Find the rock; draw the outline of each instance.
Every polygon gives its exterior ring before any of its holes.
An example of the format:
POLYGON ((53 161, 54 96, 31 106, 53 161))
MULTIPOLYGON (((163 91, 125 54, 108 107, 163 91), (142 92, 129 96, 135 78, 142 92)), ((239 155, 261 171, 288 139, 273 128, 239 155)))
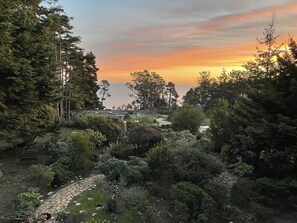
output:
POLYGON ((99 210, 103 208, 103 205, 99 204, 96 205, 96 210, 99 210))
POLYGON ((77 206, 80 206, 82 204, 78 202, 74 204, 77 206))
POLYGON ((51 191, 47 193, 47 196, 49 196, 53 194, 54 192, 51 191))

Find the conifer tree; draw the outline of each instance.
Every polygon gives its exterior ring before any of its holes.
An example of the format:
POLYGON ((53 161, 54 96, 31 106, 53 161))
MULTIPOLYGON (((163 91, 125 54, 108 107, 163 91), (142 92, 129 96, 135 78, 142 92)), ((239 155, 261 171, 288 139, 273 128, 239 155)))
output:
POLYGON ((1 29, 0 50, 0 98, 1 102, 0 121, 1 135, 2 139, 13 144, 28 144, 34 139, 36 135, 42 134, 46 128, 53 124, 55 115, 53 107, 57 97, 58 86, 56 80, 56 63, 53 42, 54 35, 50 31, 46 25, 48 21, 46 9, 40 6, 41 1, 37 0, 28 2, 23 0, 9 1, 0 0, 1 16, 1 29))

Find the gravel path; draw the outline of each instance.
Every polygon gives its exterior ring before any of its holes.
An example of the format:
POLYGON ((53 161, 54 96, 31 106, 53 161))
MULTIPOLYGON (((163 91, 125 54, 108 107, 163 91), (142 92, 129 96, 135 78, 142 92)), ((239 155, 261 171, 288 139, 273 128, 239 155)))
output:
POLYGON ((98 180, 102 180, 105 176, 101 174, 99 175, 94 175, 84 179, 80 180, 69 185, 59 190, 53 194, 41 204, 35 212, 34 216, 36 219, 40 219, 40 216, 44 213, 49 213, 54 217, 59 213, 64 211, 67 207, 73 198, 77 196, 84 191, 92 187, 98 180))

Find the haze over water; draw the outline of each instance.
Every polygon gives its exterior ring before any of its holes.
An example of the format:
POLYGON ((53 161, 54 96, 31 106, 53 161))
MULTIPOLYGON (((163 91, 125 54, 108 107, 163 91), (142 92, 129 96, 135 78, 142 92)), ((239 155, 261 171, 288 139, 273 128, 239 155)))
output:
MULTIPOLYGON (((134 98, 128 95, 132 93, 130 89, 123 83, 110 83, 109 91, 111 95, 111 97, 109 97, 105 100, 104 105, 107 109, 112 109, 113 107, 117 108, 122 105, 125 104, 131 103, 134 99, 134 98)), ((195 84, 191 85, 181 84, 176 84, 176 90, 179 95, 179 96, 178 100, 180 104, 182 102, 182 98, 190 88, 195 86, 195 84)))

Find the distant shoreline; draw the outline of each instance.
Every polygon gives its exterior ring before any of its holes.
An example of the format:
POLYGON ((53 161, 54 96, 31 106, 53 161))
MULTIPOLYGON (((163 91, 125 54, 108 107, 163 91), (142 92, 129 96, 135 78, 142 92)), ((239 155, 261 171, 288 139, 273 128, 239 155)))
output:
MULTIPOLYGON (((104 102, 104 106, 108 109, 112 109, 113 107, 117 108, 125 104, 131 103, 134 99, 128 95, 132 93, 125 84, 126 83, 110 83, 109 91, 111 95, 112 96, 107 98, 104 102)), ((176 90, 179 95, 178 101, 181 103, 182 102, 182 98, 186 93, 189 89, 196 86, 195 84, 189 85, 191 84, 176 84, 176 90)))

